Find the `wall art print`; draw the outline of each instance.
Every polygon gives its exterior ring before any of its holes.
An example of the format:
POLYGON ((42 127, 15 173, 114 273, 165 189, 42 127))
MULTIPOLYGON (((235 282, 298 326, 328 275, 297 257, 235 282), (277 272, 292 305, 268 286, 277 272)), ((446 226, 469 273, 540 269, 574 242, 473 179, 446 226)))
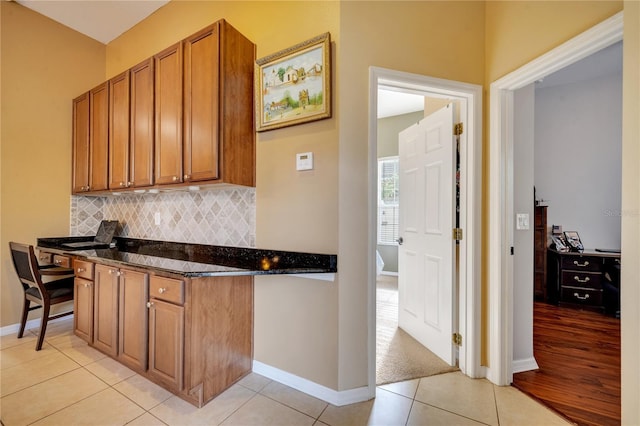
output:
POLYGON ((256 61, 255 83, 257 132, 264 131, 308 122, 331 117, 331 86, 330 35, 328 32, 256 61))

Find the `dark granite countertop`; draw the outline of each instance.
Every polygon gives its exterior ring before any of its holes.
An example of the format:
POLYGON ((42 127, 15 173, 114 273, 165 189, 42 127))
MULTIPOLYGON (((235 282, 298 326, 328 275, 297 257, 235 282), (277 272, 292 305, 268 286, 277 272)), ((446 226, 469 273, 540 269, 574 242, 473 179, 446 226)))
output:
POLYGON ((137 266, 177 274, 187 277, 243 275, 298 274, 337 273, 337 256, 333 255, 221 246, 160 241, 119 237, 115 237, 113 247, 105 246, 89 249, 80 249, 63 246, 67 243, 86 241, 91 241, 93 237, 62 237, 58 238, 37 238, 37 247, 61 254, 69 254, 95 261, 120 266, 137 266))

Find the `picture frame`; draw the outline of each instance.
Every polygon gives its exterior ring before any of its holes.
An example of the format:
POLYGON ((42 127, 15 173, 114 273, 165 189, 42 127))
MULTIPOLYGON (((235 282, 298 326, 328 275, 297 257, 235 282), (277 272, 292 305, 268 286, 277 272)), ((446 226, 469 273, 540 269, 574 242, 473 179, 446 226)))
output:
POLYGON ((327 32, 288 48, 257 60, 255 67, 255 82, 256 130, 260 132, 319 120, 331 117, 331 70, 330 33, 327 32))
POLYGON ((567 245, 571 251, 583 251, 584 247, 577 231, 564 231, 564 235, 567 245))

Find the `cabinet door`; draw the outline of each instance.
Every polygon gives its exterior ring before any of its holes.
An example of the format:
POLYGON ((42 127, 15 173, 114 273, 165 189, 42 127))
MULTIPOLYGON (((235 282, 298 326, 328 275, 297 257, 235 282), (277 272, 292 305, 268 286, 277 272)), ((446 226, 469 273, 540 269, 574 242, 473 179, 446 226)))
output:
POLYGON ((182 390, 183 382, 184 323, 184 307, 168 303, 152 298, 149 304, 149 374, 159 379, 170 389, 176 391, 182 390))
POLYGON ((168 184, 182 182, 182 65, 182 44, 179 43, 154 56, 155 74, 155 177, 156 184, 168 184))
POLYGON ((74 278, 74 334, 89 343, 92 343, 93 333, 93 305, 94 301, 93 296, 93 282, 82 278, 74 278))
POLYGON ((118 301, 119 273, 118 269, 102 265, 96 265, 95 269, 94 290, 94 336, 93 345, 98 349, 106 353, 115 358, 117 354, 118 322, 118 301))
POLYGON ((121 269, 120 274, 119 319, 119 339, 118 358, 124 364, 139 371, 147 371, 147 348, 148 318, 147 314, 148 288, 148 274, 140 272, 121 269))
POLYGON ((109 80, 109 87, 109 186, 110 189, 120 189, 128 187, 129 175, 129 72, 127 71, 109 80))
POLYGON ((89 191, 99 191, 108 189, 108 137, 109 109, 108 82, 106 82, 90 91, 89 124, 89 131, 90 139, 89 144, 90 158, 89 177, 90 175, 89 191))
POLYGON ((154 152, 154 62, 151 58, 131 68, 131 98, 130 102, 131 112, 130 135, 130 151, 131 159, 130 168, 131 186, 138 187, 151 186, 154 182, 153 172, 154 152))
POLYGON ((219 178, 219 144, 219 42, 218 25, 215 24, 184 40, 184 181, 214 180, 219 178))
POLYGON ((73 129, 72 142, 73 146, 72 153, 73 168, 72 189, 72 193, 79 193, 88 191, 89 185, 89 94, 88 92, 73 100, 73 121, 72 125, 73 129))

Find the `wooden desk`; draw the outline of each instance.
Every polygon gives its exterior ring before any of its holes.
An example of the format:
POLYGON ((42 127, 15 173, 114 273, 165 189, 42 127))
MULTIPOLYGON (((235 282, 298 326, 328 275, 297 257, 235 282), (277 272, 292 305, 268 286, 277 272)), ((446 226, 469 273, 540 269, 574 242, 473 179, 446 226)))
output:
MULTIPOLYGON (((604 274, 620 264, 620 254, 600 252, 593 250, 585 250, 581 252, 559 252, 549 247, 548 252, 548 273, 547 290, 550 303, 557 304, 563 306, 575 307, 605 312, 605 299, 604 295, 607 279, 604 274)), ((619 287, 619 283, 611 283, 615 286, 619 287)))

